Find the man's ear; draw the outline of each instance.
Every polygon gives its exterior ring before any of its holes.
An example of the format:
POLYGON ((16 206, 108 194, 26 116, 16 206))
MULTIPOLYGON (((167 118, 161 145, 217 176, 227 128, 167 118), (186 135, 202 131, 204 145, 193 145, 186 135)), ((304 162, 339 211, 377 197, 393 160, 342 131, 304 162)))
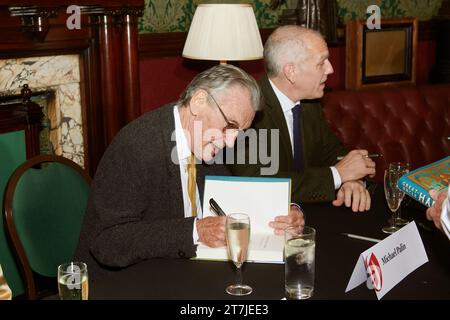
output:
POLYGON ((202 89, 197 89, 194 93, 192 97, 190 102, 191 104, 191 111, 196 115, 200 114, 206 108, 208 103, 207 101, 208 97, 208 93, 206 90, 202 89))
POLYGON ((291 84, 295 83, 295 68, 294 64, 290 63, 283 65, 283 73, 285 77, 291 84))

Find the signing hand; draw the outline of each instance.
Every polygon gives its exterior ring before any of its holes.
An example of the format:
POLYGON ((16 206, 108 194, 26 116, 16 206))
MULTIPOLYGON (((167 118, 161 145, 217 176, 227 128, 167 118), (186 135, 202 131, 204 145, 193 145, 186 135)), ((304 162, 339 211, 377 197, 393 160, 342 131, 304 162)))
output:
POLYGON ((199 241, 206 245, 210 247, 220 247, 226 245, 225 228, 226 217, 220 216, 222 217, 207 217, 202 219, 198 219, 196 222, 197 232, 199 237, 199 241))
POLYGON ((289 214, 275 217, 275 219, 269 223, 269 226, 273 228, 276 235, 283 235, 286 228, 291 227, 295 227, 304 226, 305 222, 303 212, 299 208, 295 206, 291 206, 289 214))
POLYGON ((368 175, 370 177, 374 177, 376 172, 375 169, 375 162, 368 157, 368 150, 353 150, 348 153, 344 158, 335 165, 335 167, 338 171, 342 181, 344 183, 348 181, 357 180, 361 179, 368 175))
POLYGON ((362 181, 350 181, 344 183, 339 190, 336 199, 331 203, 335 206, 341 206, 344 202, 347 207, 352 207, 352 212, 361 212, 369 210, 371 205, 371 200, 370 195, 366 188, 363 185, 362 181))

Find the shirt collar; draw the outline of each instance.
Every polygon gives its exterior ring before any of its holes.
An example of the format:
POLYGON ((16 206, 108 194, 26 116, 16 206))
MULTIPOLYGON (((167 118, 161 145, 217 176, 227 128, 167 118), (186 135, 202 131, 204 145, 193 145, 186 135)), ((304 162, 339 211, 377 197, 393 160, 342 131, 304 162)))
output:
POLYGON ((273 82, 269 79, 269 82, 274 92, 277 97, 283 111, 284 113, 293 109, 295 105, 300 104, 300 101, 294 102, 287 97, 283 92, 279 90, 273 82))
POLYGON ((180 161, 183 160, 187 159, 191 156, 191 152, 185 133, 184 129, 182 128, 181 121, 178 109, 179 107, 180 106, 176 105, 175 104, 174 109, 175 130, 176 136, 176 142, 178 157, 180 161))

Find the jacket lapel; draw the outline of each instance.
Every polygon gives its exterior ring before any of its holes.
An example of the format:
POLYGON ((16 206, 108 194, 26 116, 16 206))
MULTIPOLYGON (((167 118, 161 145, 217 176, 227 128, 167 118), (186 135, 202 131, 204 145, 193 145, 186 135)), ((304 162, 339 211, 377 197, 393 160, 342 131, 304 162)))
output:
POLYGON ((293 157, 292 151, 292 147, 286 122, 283 112, 282 108, 269 82, 267 75, 265 75, 259 82, 261 89, 264 94, 265 104, 265 109, 264 111, 266 114, 268 124, 267 128, 272 129, 279 128, 280 132, 280 158, 282 152, 286 158, 289 169, 292 165, 293 157), (275 126, 272 125, 273 122, 275 126))
POLYGON ((162 152, 163 152, 167 170, 168 177, 167 186, 172 200, 170 204, 171 205, 173 214, 178 215, 180 214, 184 216, 184 208, 182 190, 180 172, 179 164, 175 164, 171 158, 178 159, 177 148, 176 150, 175 127, 175 122, 173 114, 173 108, 175 104, 163 106, 160 115, 160 121, 162 144, 164 146, 162 152))

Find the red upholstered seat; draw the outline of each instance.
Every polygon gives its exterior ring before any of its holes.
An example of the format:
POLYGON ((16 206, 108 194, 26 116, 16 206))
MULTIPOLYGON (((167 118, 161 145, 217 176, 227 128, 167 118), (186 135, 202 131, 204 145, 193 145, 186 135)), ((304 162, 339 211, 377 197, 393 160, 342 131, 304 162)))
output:
POLYGON ((364 91, 337 91, 326 94, 322 100, 326 120, 329 125, 349 150, 357 148, 367 149, 371 153, 381 153, 384 157, 376 160, 377 166, 376 180, 382 181, 383 172, 389 162, 396 161, 408 161, 413 169, 437 160, 450 154, 450 141, 446 138, 450 136, 450 84, 412 86, 364 91))

